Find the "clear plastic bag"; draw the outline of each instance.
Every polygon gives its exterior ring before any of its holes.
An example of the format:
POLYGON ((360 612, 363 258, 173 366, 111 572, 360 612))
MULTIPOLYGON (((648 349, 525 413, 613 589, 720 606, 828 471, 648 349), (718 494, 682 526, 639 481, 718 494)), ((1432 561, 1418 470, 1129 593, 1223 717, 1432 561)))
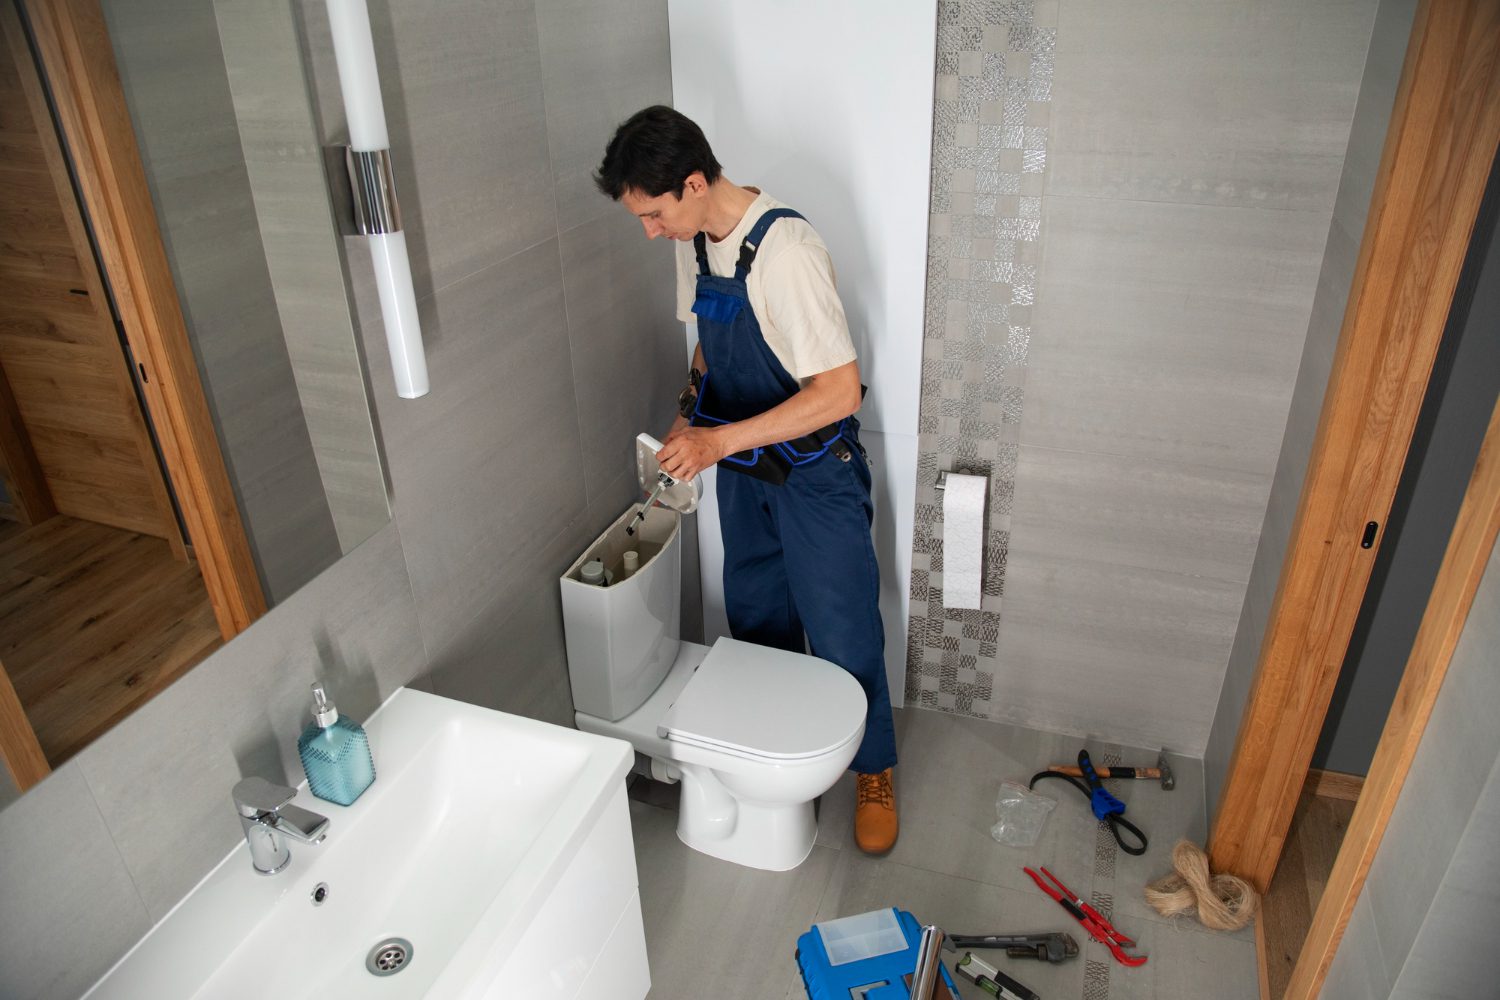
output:
POLYGON ((1053 799, 1034 793, 1024 785, 1013 781, 1003 781, 997 794, 996 807, 998 822, 991 827, 991 836, 999 843, 1015 847, 1031 847, 1037 843, 1048 815, 1056 805, 1053 799))

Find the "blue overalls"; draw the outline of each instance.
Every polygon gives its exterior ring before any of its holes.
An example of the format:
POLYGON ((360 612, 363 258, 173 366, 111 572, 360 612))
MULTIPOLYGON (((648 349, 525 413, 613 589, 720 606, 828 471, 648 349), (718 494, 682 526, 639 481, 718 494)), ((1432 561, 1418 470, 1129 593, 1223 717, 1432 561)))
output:
MULTIPOLYGON (((793 468, 779 486, 735 469, 735 455, 720 463, 717 493, 725 555, 723 580, 729 629, 736 639, 804 653, 804 632, 812 654, 842 666, 860 682, 868 701, 865 735, 849 769, 874 774, 896 764, 896 752, 884 661, 884 636, 878 604, 878 571, 870 532, 873 514, 870 474, 857 440, 858 422, 851 416, 839 428, 845 448, 792 448, 784 453, 793 468)), ((746 281, 756 251, 769 227, 780 217, 802 217, 790 209, 767 210, 745 238, 734 277, 712 275, 701 233, 694 239, 699 270, 694 311, 707 370, 699 401, 699 424, 738 421, 763 413, 794 395, 801 388, 767 345, 747 296, 746 281)))

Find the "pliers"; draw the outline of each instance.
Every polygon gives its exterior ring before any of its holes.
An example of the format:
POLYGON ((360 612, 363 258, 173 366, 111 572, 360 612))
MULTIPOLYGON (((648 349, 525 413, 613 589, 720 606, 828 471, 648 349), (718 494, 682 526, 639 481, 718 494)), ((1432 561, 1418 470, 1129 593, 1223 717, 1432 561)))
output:
POLYGON ((1115 929, 1110 921, 1090 905, 1076 895, 1045 867, 1040 868, 1041 875, 1029 867, 1024 867, 1025 871, 1043 892, 1056 901, 1076 919, 1093 938, 1108 948, 1117 961, 1128 967, 1137 967, 1147 963, 1147 956, 1127 955, 1123 948, 1135 946, 1135 942, 1115 929))

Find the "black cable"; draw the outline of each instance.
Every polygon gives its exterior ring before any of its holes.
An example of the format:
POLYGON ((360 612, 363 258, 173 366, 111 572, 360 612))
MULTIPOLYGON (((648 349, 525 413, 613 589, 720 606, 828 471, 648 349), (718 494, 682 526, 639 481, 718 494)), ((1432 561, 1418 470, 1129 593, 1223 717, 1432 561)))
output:
MULTIPOLYGON (((1139 856, 1145 853, 1148 843, 1147 837, 1141 830, 1119 813, 1110 813, 1101 818, 1110 826, 1111 832, 1120 849, 1133 856, 1139 856), (1128 845, 1120 831, 1121 826, 1139 841, 1139 846, 1128 845)), ((1036 782, 1044 778, 1057 778, 1067 781, 1079 790, 1089 800, 1092 807, 1093 793, 1083 782, 1072 776, 1058 771, 1047 770, 1038 773, 1032 777, 1028 787, 1034 788, 1036 782)))

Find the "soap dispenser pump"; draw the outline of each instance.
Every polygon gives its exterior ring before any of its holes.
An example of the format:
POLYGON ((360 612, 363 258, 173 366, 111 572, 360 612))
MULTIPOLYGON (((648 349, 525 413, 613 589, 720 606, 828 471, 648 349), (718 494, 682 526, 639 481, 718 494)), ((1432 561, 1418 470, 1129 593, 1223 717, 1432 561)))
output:
POLYGON ((352 804, 375 779, 375 769, 367 735, 357 722, 341 714, 327 696, 323 682, 313 682, 313 720, 303 732, 298 742, 299 753, 313 796, 342 805, 352 804))

